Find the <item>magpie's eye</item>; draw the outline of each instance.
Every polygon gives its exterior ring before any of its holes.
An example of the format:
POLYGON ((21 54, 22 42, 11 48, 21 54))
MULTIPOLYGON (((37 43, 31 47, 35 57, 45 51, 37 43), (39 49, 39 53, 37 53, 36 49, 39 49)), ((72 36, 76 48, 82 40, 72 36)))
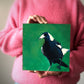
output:
POLYGON ((44 35, 45 36, 47 36, 46 32, 44 35))

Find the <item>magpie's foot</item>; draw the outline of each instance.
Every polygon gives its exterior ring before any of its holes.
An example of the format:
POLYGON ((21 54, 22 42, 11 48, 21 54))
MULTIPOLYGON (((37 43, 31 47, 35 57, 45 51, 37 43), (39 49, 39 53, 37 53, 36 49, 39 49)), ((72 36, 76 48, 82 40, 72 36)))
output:
POLYGON ((59 66, 57 66, 58 69, 62 69, 61 68, 60 64, 59 66))

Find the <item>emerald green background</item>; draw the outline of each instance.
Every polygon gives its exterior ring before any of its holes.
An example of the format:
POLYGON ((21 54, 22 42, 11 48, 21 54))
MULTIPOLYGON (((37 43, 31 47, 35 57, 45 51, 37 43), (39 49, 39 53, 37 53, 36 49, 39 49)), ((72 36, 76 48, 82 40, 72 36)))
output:
MULTIPOLYGON (((39 38, 43 32, 49 32, 55 39, 56 40, 60 43, 61 43, 62 47, 65 48, 70 49, 70 24, 23 24, 23 70, 34 70, 43 71, 47 71, 47 70, 50 65, 48 59, 42 54, 41 49, 42 44, 43 46, 44 40, 39 40, 39 38)), ((57 64, 52 64, 52 65, 49 71, 64 71, 68 72, 69 70, 69 68, 63 67, 61 65, 61 70, 60 70, 56 67, 60 64, 55 63, 57 64)), ((62 61, 66 63, 68 66, 69 64, 69 57, 70 53, 69 52, 65 54, 62 61)))

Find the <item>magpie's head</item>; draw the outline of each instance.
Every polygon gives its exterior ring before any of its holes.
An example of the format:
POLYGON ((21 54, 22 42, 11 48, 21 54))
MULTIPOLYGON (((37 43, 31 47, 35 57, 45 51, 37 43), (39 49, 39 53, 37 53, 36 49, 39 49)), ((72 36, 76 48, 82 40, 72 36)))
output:
POLYGON ((53 36, 49 33, 48 32, 44 32, 43 34, 42 32, 42 36, 41 34, 40 39, 44 39, 53 41, 54 40, 53 36))

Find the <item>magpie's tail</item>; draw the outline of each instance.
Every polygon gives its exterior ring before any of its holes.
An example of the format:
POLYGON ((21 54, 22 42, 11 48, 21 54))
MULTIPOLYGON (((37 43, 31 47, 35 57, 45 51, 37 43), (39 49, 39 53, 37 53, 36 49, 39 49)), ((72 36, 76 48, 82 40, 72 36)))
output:
POLYGON ((61 65, 62 66, 67 67, 69 66, 60 60, 58 59, 56 60, 54 60, 53 63, 57 63, 61 65))
POLYGON ((59 65, 66 67, 68 67, 68 65, 61 61, 61 64, 59 65))

